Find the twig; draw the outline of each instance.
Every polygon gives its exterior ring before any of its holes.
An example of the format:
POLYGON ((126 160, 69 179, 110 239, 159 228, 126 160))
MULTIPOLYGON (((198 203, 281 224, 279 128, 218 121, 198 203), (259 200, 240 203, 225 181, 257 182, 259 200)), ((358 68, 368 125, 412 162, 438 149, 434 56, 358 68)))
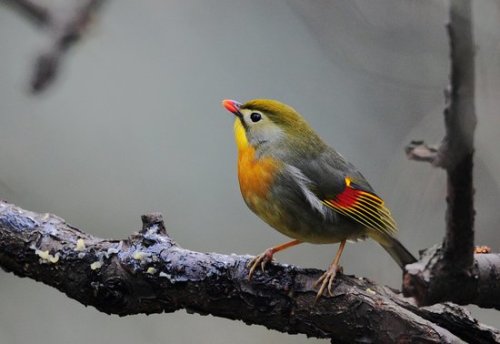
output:
POLYGON ((0 267, 23 277, 29 277, 52 286, 85 305, 92 305, 102 312, 124 316, 130 314, 172 312, 183 308, 191 312, 242 320, 249 324, 259 324, 282 332, 334 339, 336 343, 367 342, 407 342, 454 343, 460 339, 480 343, 500 342, 500 331, 479 324, 457 305, 444 305, 439 308, 418 308, 388 287, 379 286, 366 279, 343 275, 337 278, 334 297, 323 297, 314 305, 315 291, 312 283, 322 274, 320 270, 299 268, 287 265, 271 264, 265 273, 258 273, 248 282, 246 264, 251 257, 196 252, 181 248, 167 234, 160 214, 143 215, 143 229, 125 240, 105 240, 94 237, 70 226, 54 215, 33 213, 0 201, 0 267))
POLYGON ((79 40, 82 34, 87 27, 93 14, 105 0, 77 0, 72 11, 64 11, 64 14, 56 9, 50 9, 39 4, 31 0, 2 0, 20 11, 36 23, 44 26, 50 31, 52 38, 48 47, 37 57, 33 75, 30 82, 32 91, 37 94, 47 88, 54 80, 60 68, 62 57, 67 50, 75 43, 79 40))
POLYGON ((405 147, 405 152, 407 155, 408 159, 418 161, 422 161, 427 162, 434 163, 436 160, 438 149, 437 147, 428 145, 423 141, 419 140, 415 140, 410 142, 410 144, 405 147))
POLYGON ((32 21, 38 25, 47 25, 50 21, 50 15, 48 9, 39 4, 34 1, 30 0, 1 0, 5 3, 16 9, 21 15, 26 15, 29 20, 32 21))

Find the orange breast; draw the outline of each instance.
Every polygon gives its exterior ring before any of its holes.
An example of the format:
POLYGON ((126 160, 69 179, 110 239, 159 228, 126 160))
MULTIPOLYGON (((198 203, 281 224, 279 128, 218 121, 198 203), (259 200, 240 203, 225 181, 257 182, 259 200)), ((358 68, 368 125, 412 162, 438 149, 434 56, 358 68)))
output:
POLYGON ((267 158, 255 159, 255 150, 250 145, 242 149, 239 149, 238 164, 238 175, 241 192, 247 204, 253 208, 257 206, 259 202, 265 200, 276 173, 279 169, 279 164, 271 158, 267 158))

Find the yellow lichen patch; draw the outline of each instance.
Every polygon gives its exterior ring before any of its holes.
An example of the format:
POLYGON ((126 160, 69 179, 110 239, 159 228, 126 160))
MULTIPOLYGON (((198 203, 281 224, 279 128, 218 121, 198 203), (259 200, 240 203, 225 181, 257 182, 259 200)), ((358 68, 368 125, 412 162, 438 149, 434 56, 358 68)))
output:
POLYGON ((76 243, 75 250, 76 251, 84 251, 86 247, 85 244, 84 240, 82 239, 78 239, 76 243))
POLYGON ((97 261, 93 262, 90 266, 91 270, 96 270, 101 268, 103 263, 100 261, 97 261))
POLYGON ((35 254, 36 254, 43 260, 48 260, 48 258, 50 255, 48 250, 44 251, 38 250, 38 248, 35 252, 35 254))
POLYGON ((46 221, 51 217, 51 214, 47 213, 44 213, 40 218, 41 220, 45 222, 46 221))
POLYGON ((50 255, 49 250, 42 251, 42 250, 35 249, 35 254, 37 254, 43 262, 48 263, 52 263, 54 264, 58 262, 60 256, 58 252, 54 255, 50 255))
POLYGON ((367 288, 366 291, 367 292, 373 295, 377 294, 376 293, 375 291, 370 288, 367 288))
POLYGON ((153 267, 149 267, 146 272, 146 273, 151 274, 155 274, 157 271, 157 269, 153 267))
POLYGON ((148 256, 149 255, 145 252, 139 251, 135 251, 133 255, 133 259, 142 261, 142 260, 148 256))

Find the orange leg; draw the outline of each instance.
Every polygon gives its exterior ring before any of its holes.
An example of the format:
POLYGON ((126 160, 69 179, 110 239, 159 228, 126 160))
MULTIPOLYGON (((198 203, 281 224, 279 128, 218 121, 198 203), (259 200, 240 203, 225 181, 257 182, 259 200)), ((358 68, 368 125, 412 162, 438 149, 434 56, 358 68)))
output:
POLYGON ((265 268, 265 266, 268 262, 272 261, 274 254, 285 249, 302 243, 301 241, 297 240, 292 241, 288 242, 269 248, 264 252, 253 258, 247 265, 250 269, 248 276, 249 281, 250 280, 256 268, 260 265, 263 272, 265 268))
POLYGON ((321 282, 321 286, 318 292, 316 298, 316 302, 320 298, 324 291, 327 286, 329 287, 327 289, 330 296, 333 296, 332 289, 332 284, 335 278, 336 274, 339 269, 339 265, 340 258, 346 244, 346 240, 342 240, 340 244, 336 255, 334 259, 330 265, 327 271, 315 282, 314 286, 317 287, 321 282))

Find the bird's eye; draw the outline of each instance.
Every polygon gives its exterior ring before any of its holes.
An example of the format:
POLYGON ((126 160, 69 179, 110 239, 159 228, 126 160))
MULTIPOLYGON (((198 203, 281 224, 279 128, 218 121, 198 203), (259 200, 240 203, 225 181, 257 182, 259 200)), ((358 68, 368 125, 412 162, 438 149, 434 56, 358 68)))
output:
POLYGON ((251 112, 250 119, 253 121, 251 122, 256 122, 260 121, 262 117, 260 113, 254 112, 252 114, 251 112))

